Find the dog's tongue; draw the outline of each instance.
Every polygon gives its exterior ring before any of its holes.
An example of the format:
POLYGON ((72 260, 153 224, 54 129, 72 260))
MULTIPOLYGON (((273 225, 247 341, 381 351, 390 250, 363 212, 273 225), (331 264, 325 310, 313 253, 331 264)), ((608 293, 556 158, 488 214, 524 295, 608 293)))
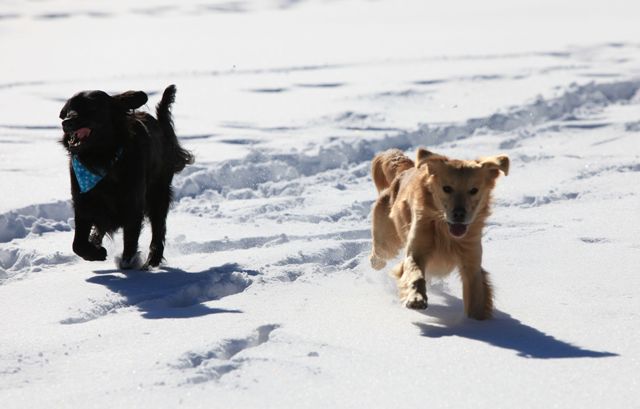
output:
POLYGON ((455 237, 460 237, 464 235, 466 233, 467 229, 467 225, 459 223, 455 223, 457 224, 448 224, 450 234, 455 237))
POLYGON ((78 129, 75 133, 76 137, 77 137, 81 140, 85 139, 86 137, 90 135, 91 131, 91 129, 86 127, 78 129))

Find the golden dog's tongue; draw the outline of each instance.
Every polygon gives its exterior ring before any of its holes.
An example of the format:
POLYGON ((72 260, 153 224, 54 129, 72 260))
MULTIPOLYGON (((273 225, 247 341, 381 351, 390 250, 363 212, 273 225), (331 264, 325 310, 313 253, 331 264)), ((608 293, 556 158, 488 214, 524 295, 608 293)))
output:
POLYGON ((78 129, 75 133, 75 136, 82 140, 91 134, 91 129, 86 127, 78 129))
POLYGON ((450 234, 455 237, 461 237, 465 235, 467 231, 467 225, 459 223, 455 223, 457 224, 448 224, 450 234))

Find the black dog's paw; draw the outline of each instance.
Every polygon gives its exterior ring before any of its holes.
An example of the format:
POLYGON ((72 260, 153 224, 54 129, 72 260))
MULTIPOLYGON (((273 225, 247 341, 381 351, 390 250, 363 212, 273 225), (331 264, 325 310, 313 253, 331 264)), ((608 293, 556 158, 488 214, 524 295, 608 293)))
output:
POLYGON ((164 259, 162 253, 163 252, 159 252, 151 250, 145 263, 143 267, 143 269, 147 270, 153 267, 158 267, 163 260, 164 259))
POLYGON ((81 257, 85 260, 90 261, 102 261, 106 260, 107 254, 107 250, 103 247, 99 247, 86 243, 86 245, 78 245, 74 244, 73 249, 74 253, 81 257))
POLYGON ((129 258, 121 257, 116 258, 116 262, 119 269, 126 270, 136 270, 143 269, 141 257, 139 251, 129 258))
POLYGON ((163 258, 157 259, 149 257, 146 262, 145 262, 141 268, 143 270, 151 270, 151 269, 159 266, 160 264, 164 259, 163 258))
POLYGON ((105 261, 107 257, 107 252, 105 248, 101 246, 95 248, 95 256, 94 261, 105 261))
POLYGON ((163 254, 164 250, 164 246, 151 243, 149 250, 150 250, 146 261, 142 268, 142 269, 147 270, 154 267, 158 267, 164 259, 163 254))
POLYGON ((148 271, 155 267, 158 267, 160 263, 158 262, 156 263, 152 263, 152 262, 148 260, 142 265, 141 270, 143 270, 148 271))

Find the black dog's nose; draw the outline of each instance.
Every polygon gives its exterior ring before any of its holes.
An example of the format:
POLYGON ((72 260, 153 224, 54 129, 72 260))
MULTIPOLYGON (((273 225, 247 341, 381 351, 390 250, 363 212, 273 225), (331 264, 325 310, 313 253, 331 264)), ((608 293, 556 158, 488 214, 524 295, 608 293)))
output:
POLYGON ((466 216, 466 212, 465 208, 458 207, 453 209, 453 221, 459 223, 461 223, 465 221, 466 216))
POLYGON ((62 127, 65 132, 67 132, 73 130, 74 120, 73 118, 67 118, 62 121, 62 127))
POLYGON ((75 122, 78 116, 78 113, 74 110, 68 110, 62 121, 62 126, 64 131, 67 132, 73 130, 75 122))

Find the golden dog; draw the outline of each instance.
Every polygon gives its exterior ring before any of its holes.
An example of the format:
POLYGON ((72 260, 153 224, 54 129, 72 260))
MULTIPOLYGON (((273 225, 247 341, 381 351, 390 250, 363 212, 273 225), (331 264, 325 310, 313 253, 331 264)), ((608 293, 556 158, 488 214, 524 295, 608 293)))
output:
POLYGON ((370 260, 373 268, 382 270, 388 259, 394 258, 401 248, 405 247, 405 258, 393 271, 396 277, 402 301, 407 308, 422 309, 427 308, 426 276, 445 276, 457 266, 462 281, 465 313, 470 317, 481 320, 491 317, 493 309, 492 289, 487 272, 481 267, 482 253, 481 235, 485 222, 490 213, 491 192, 501 171, 507 176, 509 168, 508 156, 500 155, 471 161, 451 159, 420 148, 415 163, 396 148, 379 154, 372 161, 372 176, 379 194, 373 210, 372 221, 372 232, 373 242, 370 260))

